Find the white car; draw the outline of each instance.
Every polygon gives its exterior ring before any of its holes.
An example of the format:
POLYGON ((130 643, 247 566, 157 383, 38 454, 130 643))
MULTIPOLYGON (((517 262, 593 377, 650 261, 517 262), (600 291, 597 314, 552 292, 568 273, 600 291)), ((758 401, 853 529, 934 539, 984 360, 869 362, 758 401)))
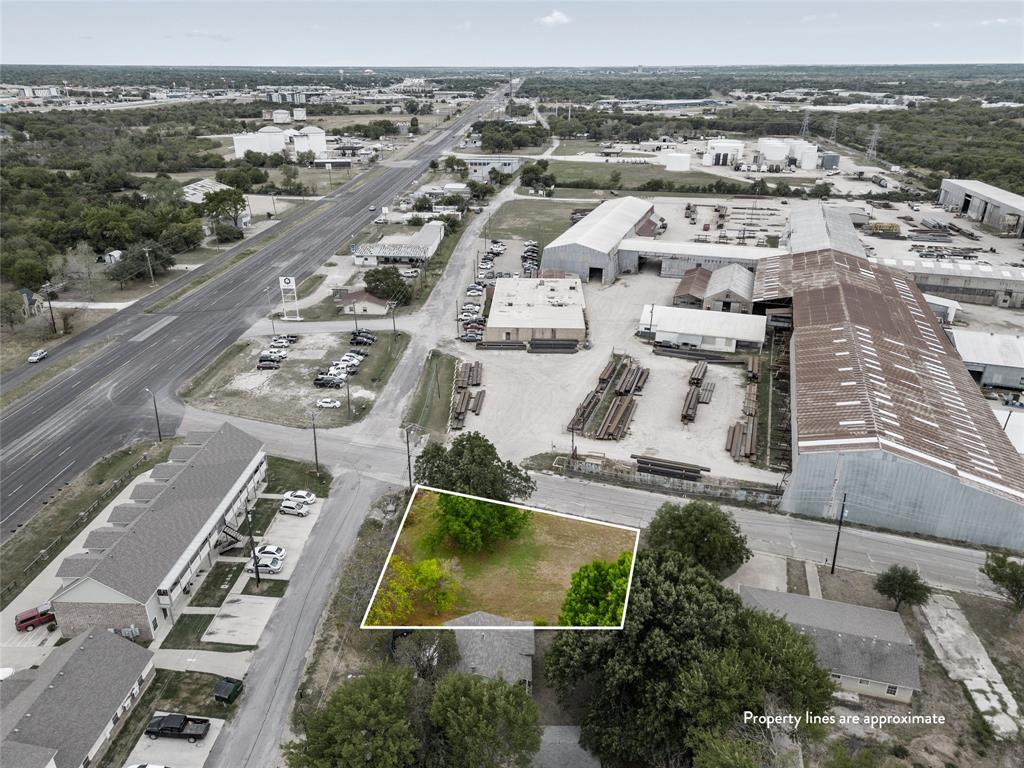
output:
POLYGON ((369 207, 369 211, 373 212, 374 211, 376 210, 376 206, 372 205, 370 206, 369 207))
POLYGON ((405 269, 400 272, 400 276, 407 278, 415 278, 419 276, 421 270, 413 268, 405 269))
POLYGON ((261 573, 280 573, 283 567, 283 563, 278 557, 260 556, 247 562, 244 570, 248 573, 255 573, 257 566, 261 573))
POLYGON ((483 292, 479 290, 470 290, 465 294, 469 297, 479 297, 483 295, 483 292))
POLYGON ((284 494, 284 500, 297 501, 305 504, 310 505, 316 502, 317 498, 315 494, 306 490, 299 490, 297 491, 291 491, 284 494))
POLYGON ((279 359, 283 359, 287 357, 288 353, 285 349, 281 348, 269 348, 259 353, 262 355, 271 356, 275 357, 279 359))
POLYGON ((43 349, 38 349, 30 354, 27 359, 27 363, 36 363, 42 360, 47 357, 48 353, 43 349))
POLYGON ((339 400, 327 398, 316 400, 316 407, 323 409, 336 409, 342 407, 339 400))
POLYGON ((261 544, 256 547, 255 552, 258 557, 272 557, 283 561, 286 557, 286 550, 282 547, 271 544, 261 544))

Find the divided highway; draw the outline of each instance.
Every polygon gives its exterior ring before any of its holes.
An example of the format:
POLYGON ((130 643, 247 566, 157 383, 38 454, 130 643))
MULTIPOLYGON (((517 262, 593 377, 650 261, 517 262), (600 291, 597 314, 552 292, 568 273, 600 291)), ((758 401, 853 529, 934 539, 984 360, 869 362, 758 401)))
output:
MULTIPOLYGON (((326 261, 372 217, 368 207, 387 204, 405 189, 481 114, 500 105, 492 95, 447 126, 423 139, 403 160, 385 163, 290 216, 269 231, 239 245, 213 262, 199 268, 61 346, 45 365, 53 365, 76 350, 100 341, 109 341, 105 347, 5 409, 0 417, 0 540, 28 521, 53 494, 101 457, 116 450, 138 436, 155 436, 155 424, 147 388, 157 394, 163 434, 174 434, 183 412, 175 393, 182 384, 223 351, 268 310, 265 288, 276 294, 278 276, 289 275, 301 280, 326 261), (261 248, 159 311, 144 312, 244 250, 261 248)), ((4 378, 5 388, 15 387, 39 370, 26 366, 4 378)))

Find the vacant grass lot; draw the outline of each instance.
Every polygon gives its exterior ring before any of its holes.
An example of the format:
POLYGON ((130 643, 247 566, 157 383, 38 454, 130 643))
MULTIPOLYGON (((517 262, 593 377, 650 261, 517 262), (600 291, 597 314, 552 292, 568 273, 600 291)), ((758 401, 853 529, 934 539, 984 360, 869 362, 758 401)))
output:
MULTIPOLYGON (((598 153, 601 149, 601 142, 587 140, 570 139, 560 141, 559 145, 552 154, 556 156, 571 156, 579 154, 580 152, 589 153, 598 153)), ((647 153, 634 152, 624 151, 619 157, 652 157, 647 153)))
POLYGON ((26 524, 7 532, 12 534, 0 546, 0 560, 3 564, 3 589, 0 593, 0 608, 6 607, 22 588, 38 575, 64 547, 88 525, 128 480, 164 461, 179 440, 169 439, 161 443, 139 442, 100 460, 58 493, 26 524))
POLYGON ((252 650, 257 646, 231 644, 227 643, 207 643, 200 640, 214 618, 213 614, 193 614, 180 615, 171 630, 162 642, 161 647, 171 649, 190 649, 225 652, 226 653, 252 650))
POLYGON ((233 562, 216 562, 206 576, 200 588, 194 594, 189 604, 192 607, 218 607, 222 605, 231 587, 241 574, 244 564, 233 562))
POLYGON ((570 217, 572 211, 581 206, 577 203, 561 202, 545 199, 529 200, 516 199, 506 203, 497 210, 488 222, 487 229, 488 236, 494 238, 516 238, 536 240, 541 249, 569 228, 572 224, 570 217))
POLYGON ((106 751, 98 768, 122 768, 134 747, 142 736, 155 711, 187 713, 192 716, 230 720, 235 715, 242 697, 237 698, 232 704, 222 704, 212 698, 212 690, 221 677, 211 674, 157 669, 149 686, 143 694, 129 718, 106 751))
POLYGON ((434 541, 438 496, 437 492, 420 489, 399 535, 395 553, 414 562, 434 558, 457 558, 461 574, 462 590, 455 607, 438 615, 425 605, 418 606, 407 625, 439 625, 451 619, 476 611, 485 611, 512 619, 530 621, 540 625, 555 625, 573 572, 595 560, 614 561, 625 551, 633 552, 636 536, 635 532, 588 521, 535 512, 526 530, 516 539, 503 542, 490 552, 460 553, 446 543, 434 541))
POLYGON ((558 183, 585 181, 593 181, 606 186, 613 170, 621 173, 621 183, 624 188, 637 187, 650 180, 659 179, 685 185, 706 185, 721 180, 721 177, 699 171, 677 172, 666 171, 664 166, 652 164, 608 162, 603 163, 564 161, 552 161, 548 170, 555 174, 558 183))
POLYGON ((323 498, 329 494, 332 478, 331 473, 322 466, 318 476, 312 463, 306 463, 275 456, 268 456, 268 465, 265 492, 269 494, 280 494, 295 490, 308 490, 316 494, 318 498, 323 498))
POLYGON ((422 369, 413 398, 406 412, 403 423, 408 424, 417 424, 433 435, 443 436, 447 431, 455 372, 458 362, 456 357, 432 349, 428 354, 426 363, 422 369))
POLYGON ((233 345, 206 370, 200 373, 181 393, 188 402, 203 409, 295 427, 311 427, 311 413, 316 413, 318 427, 340 427, 360 420, 371 410, 376 396, 383 389, 409 342, 407 333, 376 332, 377 343, 367 348, 369 354, 350 381, 348 389, 317 389, 312 383, 318 370, 326 369, 350 348, 346 336, 337 334, 308 334, 289 348, 289 356, 277 370, 258 371, 255 367, 264 345, 258 340, 233 345), (317 409, 314 404, 323 397, 340 400, 341 408, 317 409), (351 396, 352 412, 348 408, 348 392, 351 396))

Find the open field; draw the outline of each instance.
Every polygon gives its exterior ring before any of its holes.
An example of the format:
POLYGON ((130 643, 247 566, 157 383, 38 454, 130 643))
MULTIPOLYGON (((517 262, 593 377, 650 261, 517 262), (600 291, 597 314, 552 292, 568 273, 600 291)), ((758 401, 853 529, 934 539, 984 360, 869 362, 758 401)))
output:
POLYGON ((277 494, 299 489, 309 490, 321 498, 329 494, 332 478, 330 472, 321 466, 318 476, 313 463, 306 463, 275 456, 268 456, 265 492, 269 494, 277 494))
POLYGON ((256 363, 265 344, 255 339, 233 345, 181 392, 182 396, 197 407, 295 427, 310 427, 312 411, 317 413, 317 426, 335 427, 359 421, 369 412, 378 393, 383 389, 409 341, 408 334, 379 331, 377 343, 368 348, 369 354, 347 387, 339 389, 316 389, 312 382, 318 370, 326 368, 349 349, 348 340, 335 334, 307 334, 288 349, 289 355, 278 370, 256 370, 256 363), (323 397, 341 401, 341 408, 317 409, 314 404, 323 397), (348 394, 351 394, 351 415, 348 408, 348 394))
MULTIPOLYGON (((559 145, 552 154, 555 156, 573 156, 582 153, 599 153, 601 149, 601 142, 588 140, 570 139, 560 141, 559 145)), ((651 153, 639 152, 623 151, 619 157, 652 157, 651 153)))
POLYGON ((25 585, 32 581, 70 541, 82 531, 104 507, 106 502, 133 478, 165 460, 179 440, 169 439, 161 443, 139 442, 100 460, 56 494, 28 523, 15 529, 15 534, 6 539, 0 547, 0 559, 3 563, 3 589, 0 593, 0 608, 6 607, 25 585))
POLYGON ((458 361, 455 357, 436 350, 430 350, 419 378, 416 389, 403 420, 404 424, 417 424, 433 435, 443 436, 447 431, 454 377, 458 361))
POLYGON ((542 145, 517 148, 506 151, 498 152, 485 152, 479 147, 457 147, 456 151, 460 154, 485 155, 517 155, 534 156, 543 154, 551 145, 549 141, 542 145))
POLYGON ((595 181, 605 185, 612 172, 617 170, 621 175, 621 185, 626 188, 635 187, 652 180, 657 179, 685 185, 706 185, 722 179, 720 177, 700 171, 670 172, 660 165, 652 164, 609 162, 603 163, 564 161, 552 161, 548 170, 556 175, 557 183, 584 181, 595 181))
POLYGON ((415 564, 432 558, 455 559, 462 588, 453 607, 438 613, 425 604, 417 603, 411 616, 403 624, 411 626, 441 625, 454 618, 477 611, 485 611, 511 619, 543 625, 556 625, 572 574, 582 566, 597 560, 614 561, 625 551, 633 552, 638 537, 635 531, 581 519, 534 511, 525 530, 518 537, 498 543, 492 551, 461 552, 436 536, 439 493, 419 488, 397 539, 394 555, 415 564))
POLYGON ((395 123, 408 122, 415 116, 418 120, 421 133, 425 133, 439 123, 444 121, 444 115, 435 114, 417 115, 390 112, 378 113, 375 107, 368 111, 345 115, 331 115, 321 116, 311 115, 304 123, 319 126, 329 133, 333 129, 337 128, 343 130, 355 124, 366 124, 379 120, 387 120, 395 123))
POLYGON ((122 768, 155 712, 185 712, 192 716, 214 718, 227 720, 234 716, 240 702, 239 698, 229 705, 215 701, 210 693, 220 678, 216 675, 198 672, 187 672, 157 669, 149 686, 143 694, 129 718, 108 748, 97 768, 122 768))
POLYGON ((570 218, 571 212, 580 206, 576 203, 516 199, 502 205, 492 216, 488 223, 486 231, 488 236, 494 238, 522 238, 536 240, 541 249, 572 225, 570 218))

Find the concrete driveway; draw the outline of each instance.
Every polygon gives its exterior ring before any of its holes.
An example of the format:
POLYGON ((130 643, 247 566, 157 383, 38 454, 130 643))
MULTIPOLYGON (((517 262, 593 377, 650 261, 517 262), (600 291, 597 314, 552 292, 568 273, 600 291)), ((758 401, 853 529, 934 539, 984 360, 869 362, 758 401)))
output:
POLYGON ((242 645, 257 645, 265 627, 279 601, 277 598, 237 594, 230 594, 218 611, 202 638, 202 642, 219 643, 228 643, 242 645))
POLYGON ((261 540, 260 544, 271 544, 283 547, 287 551, 281 572, 277 574, 261 573, 261 578, 287 580, 291 578, 304 548, 323 507, 323 500, 319 499, 310 508, 309 514, 305 517, 277 514, 261 540))
MULTIPOLYGON (((202 768, 225 724, 224 720, 212 719, 209 734, 201 741, 191 744, 184 740, 166 738, 153 740, 143 735, 130 754, 125 766, 142 765, 169 766, 176 768, 202 768)), ((162 711, 154 714, 168 714, 162 711)))

